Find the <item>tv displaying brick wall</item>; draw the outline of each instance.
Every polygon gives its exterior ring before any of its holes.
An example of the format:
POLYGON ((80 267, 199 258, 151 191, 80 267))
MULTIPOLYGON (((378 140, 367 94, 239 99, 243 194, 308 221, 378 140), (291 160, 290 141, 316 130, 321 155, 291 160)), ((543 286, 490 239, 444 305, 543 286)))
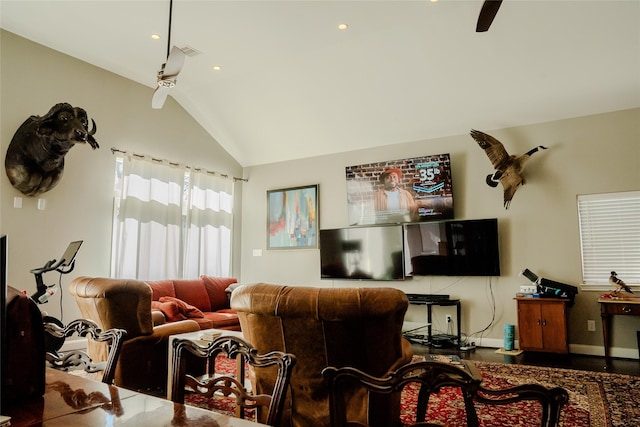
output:
POLYGON ((449 153, 425 156, 358 165, 346 167, 347 192, 349 225, 384 224, 444 220, 453 218, 453 188, 449 153))

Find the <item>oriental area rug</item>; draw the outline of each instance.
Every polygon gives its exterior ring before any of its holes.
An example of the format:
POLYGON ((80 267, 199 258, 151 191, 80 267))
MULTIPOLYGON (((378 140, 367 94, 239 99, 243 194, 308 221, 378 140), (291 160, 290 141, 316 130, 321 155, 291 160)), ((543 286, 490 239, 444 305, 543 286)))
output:
MULTIPOLYGON (((640 427, 640 377, 626 375, 520 365, 483 362, 474 362, 483 375, 483 387, 500 389, 526 383, 537 383, 547 387, 561 386, 569 392, 569 402, 562 409, 559 425, 563 427, 640 427)), ((491 427, 538 426, 541 410, 539 403, 526 401, 501 406, 476 404, 480 426, 491 427)), ((464 405, 460 391, 453 388, 444 388, 437 394, 431 396, 426 420, 450 427, 466 427, 464 405)), ((415 410, 417 399, 417 388, 406 387, 401 396, 401 414, 402 422, 408 425, 414 423, 415 410)), ((232 404, 221 399, 209 399, 187 393, 186 400, 187 404, 221 412, 232 411, 232 404)), ((225 363, 218 358, 216 365, 218 370, 233 371, 235 362, 225 363)))

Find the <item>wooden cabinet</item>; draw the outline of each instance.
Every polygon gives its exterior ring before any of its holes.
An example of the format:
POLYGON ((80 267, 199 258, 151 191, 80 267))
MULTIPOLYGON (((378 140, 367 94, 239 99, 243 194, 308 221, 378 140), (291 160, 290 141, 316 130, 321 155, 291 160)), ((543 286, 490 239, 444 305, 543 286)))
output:
POLYGON ((551 298, 517 298, 519 345, 520 349, 527 351, 535 351, 561 353, 568 353, 567 310, 568 300, 551 298))

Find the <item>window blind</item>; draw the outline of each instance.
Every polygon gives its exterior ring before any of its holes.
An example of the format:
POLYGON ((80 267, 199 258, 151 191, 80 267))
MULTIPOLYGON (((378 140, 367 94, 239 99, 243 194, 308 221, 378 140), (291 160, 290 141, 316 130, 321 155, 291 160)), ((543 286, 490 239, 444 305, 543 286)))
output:
POLYGON ((579 218, 582 260, 583 281, 584 285, 605 285, 609 286, 608 281, 611 271, 616 271, 619 277, 629 285, 640 285, 640 191, 584 195, 578 195, 577 201, 579 218))

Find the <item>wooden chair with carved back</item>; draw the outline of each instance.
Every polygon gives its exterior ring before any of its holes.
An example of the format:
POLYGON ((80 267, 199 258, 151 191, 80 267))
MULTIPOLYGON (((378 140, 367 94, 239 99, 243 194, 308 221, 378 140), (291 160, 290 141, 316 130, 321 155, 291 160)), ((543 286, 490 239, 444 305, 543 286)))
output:
POLYGON ((255 409, 255 420, 270 426, 279 426, 284 412, 285 398, 296 359, 292 354, 276 351, 259 355, 256 350, 243 340, 232 336, 220 336, 204 346, 192 340, 175 338, 172 343, 173 359, 171 400, 184 405, 187 388, 192 392, 211 398, 218 396, 228 397, 233 395, 235 406, 235 417, 240 418, 248 418, 248 413, 255 409), (207 374, 201 377, 197 377, 187 372, 188 360, 194 357, 208 360, 207 374), (245 376, 245 365, 251 370, 263 370, 269 373, 270 383, 249 384, 245 376), (216 361, 218 354, 236 360, 236 373, 220 372, 216 370, 216 361))
MULTIPOLYGON (((462 360, 460 364, 426 361, 407 364, 383 378, 377 378, 351 367, 336 368, 330 367, 323 370, 323 375, 328 384, 330 400, 331 427, 367 427, 361 423, 349 421, 346 415, 348 402, 343 398, 348 387, 363 387, 370 393, 387 393, 400 392, 409 384, 416 383, 419 387, 414 426, 437 426, 441 424, 425 422, 430 394, 439 392, 442 387, 457 387, 461 390, 465 408, 467 426, 474 427, 479 426, 475 403, 479 402, 488 405, 504 405, 525 400, 536 400, 543 406, 540 422, 541 427, 553 427, 558 425, 561 408, 568 400, 568 393, 560 387, 548 388, 538 384, 525 384, 498 390, 485 388, 481 385, 483 377, 471 361, 462 360)), ((403 425, 399 419, 398 426, 403 425)))
POLYGON ((539 402, 542 408, 540 423, 540 427, 554 427, 558 425, 560 418, 561 409, 569 400, 568 392, 563 387, 556 387, 548 388, 538 384, 530 383, 515 386, 503 389, 488 389, 480 386, 474 401, 488 405, 505 405, 521 401, 530 400, 539 402))
MULTIPOLYGON (((430 394, 439 392, 442 387, 457 387, 461 389, 466 409, 467 425, 472 427, 479 425, 474 405, 473 399, 482 379, 473 365, 457 365, 433 361, 423 361, 405 365, 394 371, 385 377, 374 377, 354 368, 348 367, 338 368, 330 367, 323 369, 323 376, 327 382, 329 390, 331 421, 331 427, 367 427, 360 423, 349 421, 346 415, 348 402, 344 400, 345 391, 362 386, 370 393, 401 393, 403 389, 411 384, 417 385, 419 389, 415 418, 415 426, 437 426, 441 424, 425 422, 430 394)), ((398 420, 398 426, 404 425, 398 420)))
POLYGON ((45 318, 44 323, 46 353, 45 357, 50 366, 56 369, 67 370, 77 368, 82 368, 89 373, 103 371, 102 382, 112 384, 114 379, 116 366, 126 331, 122 329, 115 329, 101 330, 95 322, 87 319, 77 319, 64 326, 59 321, 45 318), (73 350, 62 352, 60 351, 66 339, 74 335, 85 337, 98 343, 104 343, 108 348, 108 356, 105 362, 94 362, 84 350, 73 350))

